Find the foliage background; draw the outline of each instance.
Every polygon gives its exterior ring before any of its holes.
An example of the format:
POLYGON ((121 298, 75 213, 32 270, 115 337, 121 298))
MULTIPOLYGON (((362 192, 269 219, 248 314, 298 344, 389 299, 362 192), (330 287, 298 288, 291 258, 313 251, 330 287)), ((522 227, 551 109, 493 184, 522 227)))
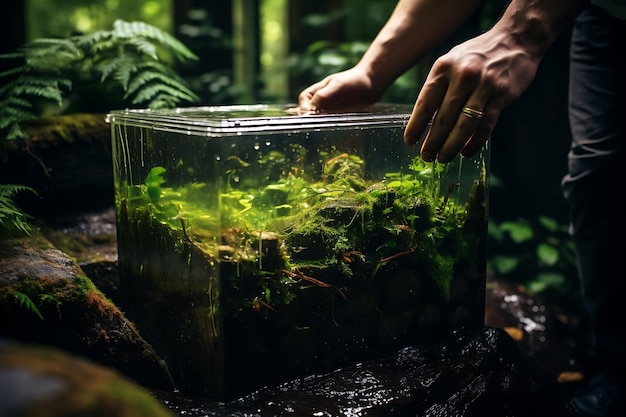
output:
MULTIPOLYGON (((320 0, 313 2, 278 0, 235 0, 227 1, 191 0, 144 0, 133 2, 117 0, 24 0, 25 33, 21 40, 52 36, 62 36, 108 28, 117 17, 128 21, 141 20, 173 33, 198 55, 199 60, 176 67, 199 96, 201 104, 225 104, 253 102, 293 102, 301 89, 329 74, 349 67, 356 62, 385 22, 396 4, 396 0, 320 0)), ((570 139, 567 117, 567 72, 568 31, 558 40, 544 61, 531 88, 502 115, 490 143, 491 158, 490 207, 491 231, 490 264, 494 272, 535 288, 560 290, 577 287, 576 275, 566 237, 567 209, 560 190, 560 181, 566 170, 566 156, 570 139), (519 239, 520 230, 525 230, 524 239, 519 239)), ((433 60, 459 41, 488 28, 501 11, 504 0, 487 0, 482 10, 450 39, 397 81, 387 92, 382 101, 412 103, 433 60)))
POLYGON ((26 8, 26 36, 28 40, 32 40, 45 37, 66 37, 71 35, 88 33, 98 30, 110 29, 114 21, 118 19, 129 21, 143 21, 170 33, 172 27, 171 0, 153 0, 133 1, 111 0, 92 0, 88 1, 80 0, 28 0, 25 2, 26 8))

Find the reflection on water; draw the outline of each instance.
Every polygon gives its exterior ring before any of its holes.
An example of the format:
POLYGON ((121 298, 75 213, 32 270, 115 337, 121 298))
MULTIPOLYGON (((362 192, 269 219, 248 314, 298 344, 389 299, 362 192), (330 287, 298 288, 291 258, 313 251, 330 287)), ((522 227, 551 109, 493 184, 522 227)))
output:
POLYGON ((394 355, 322 375, 297 379, 275 387, 266 387, 238 400, 225 404, 182 397, 164 393, 154 393, 168 408, 182 416, 247 416, 313 416, 317 417, 336 416, 354 417, 379 416, 519 416, 542 415, 567 416, 556 382, 533 363, 521 356, 518 348, 510 337, 500 329, 486 328, 478 331, 456 330, 440 345, 404 348, 394 355))

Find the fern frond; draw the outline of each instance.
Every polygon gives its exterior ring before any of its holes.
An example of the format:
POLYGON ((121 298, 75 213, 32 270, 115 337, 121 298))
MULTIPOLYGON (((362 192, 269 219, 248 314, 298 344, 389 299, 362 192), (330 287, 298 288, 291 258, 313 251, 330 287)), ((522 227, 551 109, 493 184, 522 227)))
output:
POLYGON ((13 52, 0 54, 0 59, 19 59, 23 58, 24 55, 23 52, 15 51, 17 52, 13 52))
POLYGON ((101 72, 100 81, 103 82, 113 74, 121 64, 120 60, 113 59, 107 60, 101 63, 96 65, 97 69, 101 72))
POLYGON ((70 39, 65 39, 43 38, 44 39, 38 39, 24 46, 22 49, 27 66, 34 70, 42 70, 45 72, 53 72, 57 73, 61 70, 69 67, 77 61, 83 58, 83 53, 70 39))
POLYGON ((6 77, 8 76, 17 75, 27 71, 27 67, 25 66, 20 66, 1 72, 0 74, 0 78, 6 77))
POLYGON ((31 119, 35 117, 32 113, 31 116, 27 118, 11 120, 6 123, 4 127, 3 125, 1 129, 6 130, 5 138, 9 140, 28 137, 27 133, 23 130, 20 123, 31 119))
POLYGON ((148 103, 148 108, 154 108, 152 103, 154 102, 157 95, 166 95, 172 98, 168 102, 176 104, 182 101, 188 101, 193 102, 197 100, 197 96, 188 89, 184 88, 185 91, 162 84, 158 83, 151 83, 151 84, 144 86, 135 96, 132 100, 132 104, 139 104, 148 103))
POLYGON ((133 72, 137 71, 137 60, 123 51, 121 51, 119 57, 115 59, 116 66, 113 75, 114 79, 121 85, 123 90, 126 91, 133 72))
POLYGON ((0 101, 0 107, 6 104, 8 106, 13 107, 17 107, 32 108, 33 104, 32 102, 20 97, 12 96, 3 101, 0 101))
POLYGON ((0 184, 0 228, 9 229, 15 229, 30 235, 30 227, 27 221, 30 216, 23 212, 14 202, 14 196, 20 192, 29 191, 37 194, 35 190, 28 186, 17 184, 0 184))
MULTIPOLYGON (((168 67, 159 62, 153 61, 146 61, 140 65, 136 73, 129 84, 126 93, 125 98, 127 98, 134 94, 146 84, 153 82, 160 82, 167 85, 187 91, 190 95, 195 96, 195 94, 188 89, 184 80, 175 73, 168 67)), ((199 101, 199 98, 194 99, 199 101)))
MULTIPOLYGON (((182 101, 196 102, 200 99, 187 85, 184 80, 180 77, 167 65, 155 60, 140 59, 136 53, 131 50, 121 49, 116 56, 108 60, 104 60, 98 63, 98 67, 101 72, 101 81, 111 77, 125 90, 124 100, 134 97, 131 101, 132 104, 144 104, 151 108, 152 97, 159 93, 168 94, 171 98, 166 101, 175 105, 182 101), (154 90, 156 84, 172 87, 172 90, 154 90)), ((164 106, 161 99, 159 103, 159 108, 172 107, 171 105, 164 106)))
MULTIPOLYGON (((10 103, 0 108, 0 128, 3 129, 7 127, 16 120, 26 121, 34 117, 34 115, 28 106, 24 106, 20 103, 10 103)), ((1 102, 0 106, 2 106, 1 102)))
POLYGON ((132 46, 139 52, 144 55, 146 55, 153 59, 153 60, 158 61, 159 57, 157 53, 157 48, 154 44, 143 38, 130 38, 127 44, 132 46))
POLYGON ((157 42, 162 46, 173 52, 178 59, 183 60, 196 60, 199 58, 181 42, 169 34, 151 25, 141 22, 128 22, 121 20, 116 20, 114 23, 113 35, 120 38, 134 39, 141 38, 149 39, 157 42))
POLYGON ((0 101, 0 129, 6 131, 5 136, 8 139, 23 138, 27 136, 25 131, 21 128, 21 124, 36 117, 33 111, 31 110, 32 104, 28 101, 19 97, 9 96, 7 99, 0 101))
MULTIPOLYGON (((21 77, 10 84, 10 96, 31 96, 45 98, 56 102, 59 106, 62 104, 63 94, 59 80, 29 77, 21 77)), ((62 85, 69 86, 71 87, 71 80, 61 80, 62 85)))
POLYGON ((21 292, 14 289, 13 293, 16 303, 30 311, 36 314, 40 319, 44 320, 43 316, 37 307, 27 294, 21 292))
POLYGON ((31 187, 25 185, 19 184, 0 184, 0 199, 12 199, 16 195, 21 192, 32 192, 36 194, 36 191, 31 187))
POLYGON ((71 41, 81 49, 90 49, 94 45, 104 41, 111 38, 111 31, 105 30, 99 30, 89 34, 79 35, 72 37, 71 41))
POLYGON ((172 36, 151 25, 141 22, 126 22, 118 19, 110 31, 98 31, 91 34, 75 36, 66 39, 46 38, 38 39, 26 45, 16 53, 0 55, 0 59, 10 59, 19 60, 19 66, 0 72, 0 128, 5 137, 11 139, 26 136, 20 124, 35 117, 33 99, 49 99, 61 105, 65 94, 72 89, 72 78, 83 80, 85 74, 91 74, 93 70, 99 71, 100 83, 111 83, 123 90, 123 99, 131 99, 132 104, 151 103, 159 107, 171 107, 182 101, 196 102, 200 99, 190 89, 185 81, 159 59, 158 52, 166 49, 178 60, 196 60, 197 56, 182 43, 172 36))
POLYGON ((119 46, 119 42, 109 37, 107 39, 103 39, 96 42, 92 44, 87 43, 86 46, 92 56, 99 56, 102 52, 115 49, 119 46))

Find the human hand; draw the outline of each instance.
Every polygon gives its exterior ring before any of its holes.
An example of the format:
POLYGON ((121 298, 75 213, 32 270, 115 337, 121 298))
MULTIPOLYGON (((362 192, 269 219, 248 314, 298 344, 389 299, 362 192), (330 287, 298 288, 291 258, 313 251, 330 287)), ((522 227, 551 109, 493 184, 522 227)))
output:
POLYGON ((490 137, 502 110, 513 102, 526 90, 533 80, 541 57, 529 53, 504 31, 492 29, 484 34, 458 45, 442 56, 435 62, 419 94, 405 131, 404 140, 407 145, 414 145, 418 143, 432 120, 432 124, 422 145, 420 152, 422 159, 429 161, 436 159, 440 162, 449 162, 458 154, 468 157, 479 151, 490 137))
POLYGON ((306 112, 319 111, 330 111, 347 108, 355 106, 362 106, 374 103, 380 98, 382 92, 375 89, 371 80, 366 73, 357 67, 354 67, 350 69, 330 75, 318 82, 308 87, 300 93, 298 98, 300 111, 306 112))

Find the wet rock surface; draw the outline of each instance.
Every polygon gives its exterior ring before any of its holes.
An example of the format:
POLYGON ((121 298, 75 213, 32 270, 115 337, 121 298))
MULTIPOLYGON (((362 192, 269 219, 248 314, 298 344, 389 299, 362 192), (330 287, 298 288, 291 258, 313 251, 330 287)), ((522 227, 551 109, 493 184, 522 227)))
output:
POLYGON ((23 342, 54 346, 93 360, 105 366, 116 368, 138 382, 155 388, 168 389, 172 387, 166 367, 150 345, 139 334, 133 323, 126 318, 122 311, 99 290, 69 255, 53 246, 35 227, 29 236, 3 237, 0 241, 0 297, 0 336, 23 342))
POLYGON ((200 416, 403 416, 532 416, 540 415, 563 416, 573 415, 567 405, 562 387, 538 364, 523 356, 511 337, 501 329, 485 328, 480 330, 461 329, 453 332, 442 344, 405 348, 393 356, 347 368, 323 376, 312 376, 292 381, 277 387, 268 387, 240 400, 224 405, 180 400, 173 397, 163 397, 164 403, 185 415, 200 416))

